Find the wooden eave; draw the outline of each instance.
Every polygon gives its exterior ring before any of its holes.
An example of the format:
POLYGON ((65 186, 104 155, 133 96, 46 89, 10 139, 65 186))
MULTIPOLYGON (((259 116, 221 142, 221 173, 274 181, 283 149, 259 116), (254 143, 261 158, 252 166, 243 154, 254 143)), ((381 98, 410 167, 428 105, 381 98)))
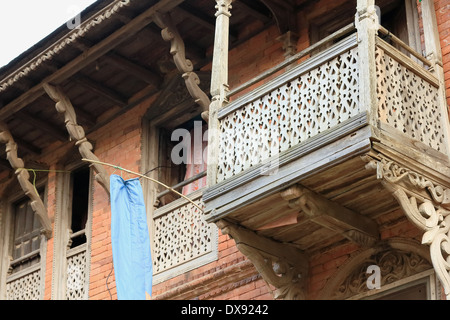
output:
MULTIPOLYGON (((99 0, 81 13, 82 21, 80 37, 64 25, 4 67, 0 71, 0 119, 5 122, 19 146, 18 155, 26 160, 35 158, 49 152, 48 147, 57 144, 70 143, 61 115, 56 112, 54 103, 42 89, 45 83, 62 87, 74 106, 78 121, 88 134, 96 130, 135 106, 144 99, 163 91, 171 83, 170 79, 177 70, 169 51, 170 45, 161 38, 161 30, 153 21, 154 12, 170 13, 186 45, 186 57, 194 63, 194 71, 208 72, 214 40, 215 4, 207 0, 196 1, 172 0, 149 1, 99 0)), ((268 9, 261 1, 237 1, 232 16, 231 48, 276 22, 268 9), (253 25, 260 20, 259 26, 252 33, 241 35, 246 25, 253 25)), ((5 151, 1 150, 0 159, 5 164, 5 151)))

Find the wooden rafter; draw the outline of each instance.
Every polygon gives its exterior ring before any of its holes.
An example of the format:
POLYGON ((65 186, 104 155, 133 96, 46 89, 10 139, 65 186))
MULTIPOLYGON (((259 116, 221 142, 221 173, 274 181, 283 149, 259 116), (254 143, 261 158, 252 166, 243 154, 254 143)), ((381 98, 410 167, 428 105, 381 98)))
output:
POLYGON ((75 79, 76 83, 84 87, 95 94, 102 97, 107 100, 116 105, 120 107, 124 107, 128 104, 127 99, 115 91, 110 88, 106 87, 106 86, 95 81, 86 76, 78 75, 75 79))
POLYGON ((142 66, 118 54, 111 52, 103 57, 107 64, 111 64, 119 68, 124 71, 129 73, 138 78, 144 81, 148 84, 161 83, 163 80, 159 75, 149 69, 142 66))
POLYGON ((6 150, 7 158, 11 166, 14 170, 20 185, 26 195, 30 198, 31 202, 30 204, 33 211, 38 217, 46 237, 49 238, 52 236, 52 224, 47 214, 47 211, 34 185, 29 181, 30 175, 28 171, 26 170, 24 161, 20 158, 18 156, 17 152, 18 146, 5 123, 0 122, 0 143, 6 144, 6 150))
POLYGON ((59 130, 54 126, 50 125, 48 122, 38 118, 37 117, 32 115, 26 111, 22 110, 17 115, 17 117, 21 119, 35 127, 44 131, 51 135, 53 137, 61 141, 66 141, 67 139, 67 134, 59 130))
POLYGON ((75 58, 52 74, 47 77, 41 82, 23 94, 0 109, 0 119, 5 119, 20 110, 24 108, 30 103, 34 101, 45 93, 44 85, 48 83, 59 85, 84 68, 122 43, 127 39, 151 23, 156 13, 165 13, 178 5, 185 0, 160 0, 153 6, 142 13, 126 25, 117 30, 75 58))
POLYGON ((342 206, 337 203, 327 199, 323 196, 297 184, 281 192, 281 196, 288 201, 291 208, 297 208, 305 213, 309 220, 331 230, 340 232, 346 238, 362 246, 372 246, 379 238, 379 230, 376 222, 371 219, 342 206))

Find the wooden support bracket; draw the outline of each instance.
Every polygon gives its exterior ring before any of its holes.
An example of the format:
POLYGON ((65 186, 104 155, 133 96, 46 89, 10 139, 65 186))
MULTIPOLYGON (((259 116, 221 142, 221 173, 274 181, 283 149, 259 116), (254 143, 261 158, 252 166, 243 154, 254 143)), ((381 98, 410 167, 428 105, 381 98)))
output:
POLYGON ((408 219, 421 230, 424 232, 422 239, 422 244, 426 244, 430 246, 430 253, 433 266, 437 275, 442 283, 447 299, 450 299, 450 266, 449 262, 450 252, 450 188, 449 188, 433 181, 429 178, 391 160, 381 156, 376 159, 368 160, 367 169, 377 170, 377 177, 398 202, 408 219))
MULTIPOLYGON (((56 87, 47 83, 43 85, 46 92, 55 103, 56 110, 60 113, 64 114, 66 127, 71 139, 75 140, 82 158, 86 158, 92 160, 97 161, 99 160, 92 151, 93 147, 91 143, 86 138, 84 129, 81 126, 77 124, 76 113, 70 100, 61 87, 56 87)), ((96 172, 95 178, 97 182, 99 182, 109 195, 110 192, 108 174, 102 165, 98 164, 93 164, 94 171, 96 172)))
POLYGON ((237 248, 250 259, 265 281, 277 289, 273 296, 277 299, 293 300, 301 299, 305 299, 307 272, 308 274, 308 257, 300 250, 287 244, 283 244, 261 236, 245 228, 231 223, 224 220, 220 220, 216 223, 221 230, 223 234, 227 234, 235 240, 237 248))
POLYGON ((297 208, 303 211, 310 220, 328 229, 342 233, 344 237, 364 247, 371 247, 379 238, 378 226, 375 221, 340 205, 328 199, 323 196, 297 184, 281 192, 281 196, 288 201, 291 208, 297 208))
POLYGON ((162 38, 166 41, 170 41, 171 45, 170 52, 173 57, 176 66, 185 81, 187 89, 194 100, 202 109, 202 118, 206 121, 208 121, 208 112, 211 101, 203 90, 199 87, 200 81, 199 77, 193 70, 193 64, 185 55, 185 44, 170 16, 168 13, 162 14, 157 13, 155 16, 155 22, 162 30, 162 38))
POLYGON ((47 238, 51 238, 52 234, 52 224, 48 216, 47 211, 34 185, 29 180, 30 176, 28 171, 26 170, 24 161, 18 157, 17 150, 18 147, 11 134, 6 124, 0 121, 0 143, 6 144, 6 152, 8 161, 14 170, 20 185, 24 192, 31 199, 31 208, 38 217, 43 229, 43 232, 47 238))

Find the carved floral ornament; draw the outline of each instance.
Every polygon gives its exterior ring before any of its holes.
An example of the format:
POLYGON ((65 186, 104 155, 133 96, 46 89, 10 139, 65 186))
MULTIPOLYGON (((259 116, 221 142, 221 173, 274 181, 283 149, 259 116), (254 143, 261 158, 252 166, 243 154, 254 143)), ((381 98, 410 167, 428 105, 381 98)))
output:
POLYGON ((391 192, 398 202, 409 220, 424 232, 422 239, 422 244, 426 244, 430 246, 430 254, 433 266, 444 288, 447 299, 450 299, 450 189, 436 183, 424 176, 407 168, 403 167, 396 162, 383 158, 379 160, 370 160, 366 167, 377 170, 377 178, 381 180, 383 185, 391 192))

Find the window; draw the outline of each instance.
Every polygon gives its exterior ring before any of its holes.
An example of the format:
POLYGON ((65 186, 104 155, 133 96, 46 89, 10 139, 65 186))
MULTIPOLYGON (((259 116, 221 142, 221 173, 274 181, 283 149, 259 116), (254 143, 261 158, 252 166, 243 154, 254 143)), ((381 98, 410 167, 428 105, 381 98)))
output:
POLYGON ((64 166, 62 172, 58 174, 56 199, 57 203, 57 210, 55 218, 55 234, 54 257, 53 272, 55 280, 53 284, 52 299, 83 300, 88 298, 89 275, 90 259, 90 237, 91 213, 92 209, 91 205, 91 169, 84 164, 80 164, 76 148, 66 156, 70 159, 78 159, 73 162, 72 161, 64 166))
POLYGON ((144 179, 142 182, 148 217, 152 250, 153 272, 153 283, 156 284, 213 261, 217 260, 218 232, 216 225, 205 222, 203 211, 199 209, 204 207, 201 197, 206 181, 207 124, 200 117, 201 110, 193 102, 187 91, 183 99, 179 97, 185 88, 185 84, 180 79, 173 82, 173 88, 167 88, 167 95, 160 100, 155 102, 149 109, 144 120, 142 170, 146 175, 171 187, 190 199, 189 201, 159 185, 144 179), (177 92, 176 100, 170 99, 177 92))
POLYGON ((24 199, 13 204, 14 228, 12 255, 12 260, 10 266, 13 274, 17 272, 25 269, 40 262, 40 244, 41 226, 38 218, 31 207, 29 199, 24 199))
POLYGON ((405 278, 386 285, 380 289, 373 293, 369 292, 356 296, 352 297, 352 299, 383 300, 440 300, 439 294, 440 284, 433 270, 427 270, 416 275, 405 278))
MULTIPOLYGON (((32 209, 30 199, 23 195, 23 191, 19 191, 16 185, 11 185, 10 192, 11 190, 10 198, 6 199, 1 218, 3 226, 0 235, 0 244, 3 248, 3 258, 0 267, 2 274, 0 278, 0 299, 13 300, 38 300, 43 298, 44 290, 45 270, 41 267, 45 265, 46 251, 46 239, 42 231, 42 227, 38 217, 32 209), (10 259, 5 258, 6 255, 10 259)), ((37 183, 37 191, 42 199, 45 194, 41 183, 37 183)))
MULTIPOLYGON (((206 156, 207 148, 207 124, 200 117, 196 117, 171 130, 164 128, 160 129, 159 152, 160 156, 159 165, 159 180, 165 184, 172 187, 184 195, 187 195, 206 186, 206 172, 207 160, 206 156)), ((167 190, 160 193, 158 197, 161 205, 165 205, 180 197, 176 194, 167 190)))
POLYGON ((71 175, 72 188, 71 211, 71 221, 70 225, 71 233, 70 248, 76 247, 82 244, 86 243, 86 234, 85 230, 88 217, 89 194, 90 176, 90 169, 87 167, 74 171, 71 175))

